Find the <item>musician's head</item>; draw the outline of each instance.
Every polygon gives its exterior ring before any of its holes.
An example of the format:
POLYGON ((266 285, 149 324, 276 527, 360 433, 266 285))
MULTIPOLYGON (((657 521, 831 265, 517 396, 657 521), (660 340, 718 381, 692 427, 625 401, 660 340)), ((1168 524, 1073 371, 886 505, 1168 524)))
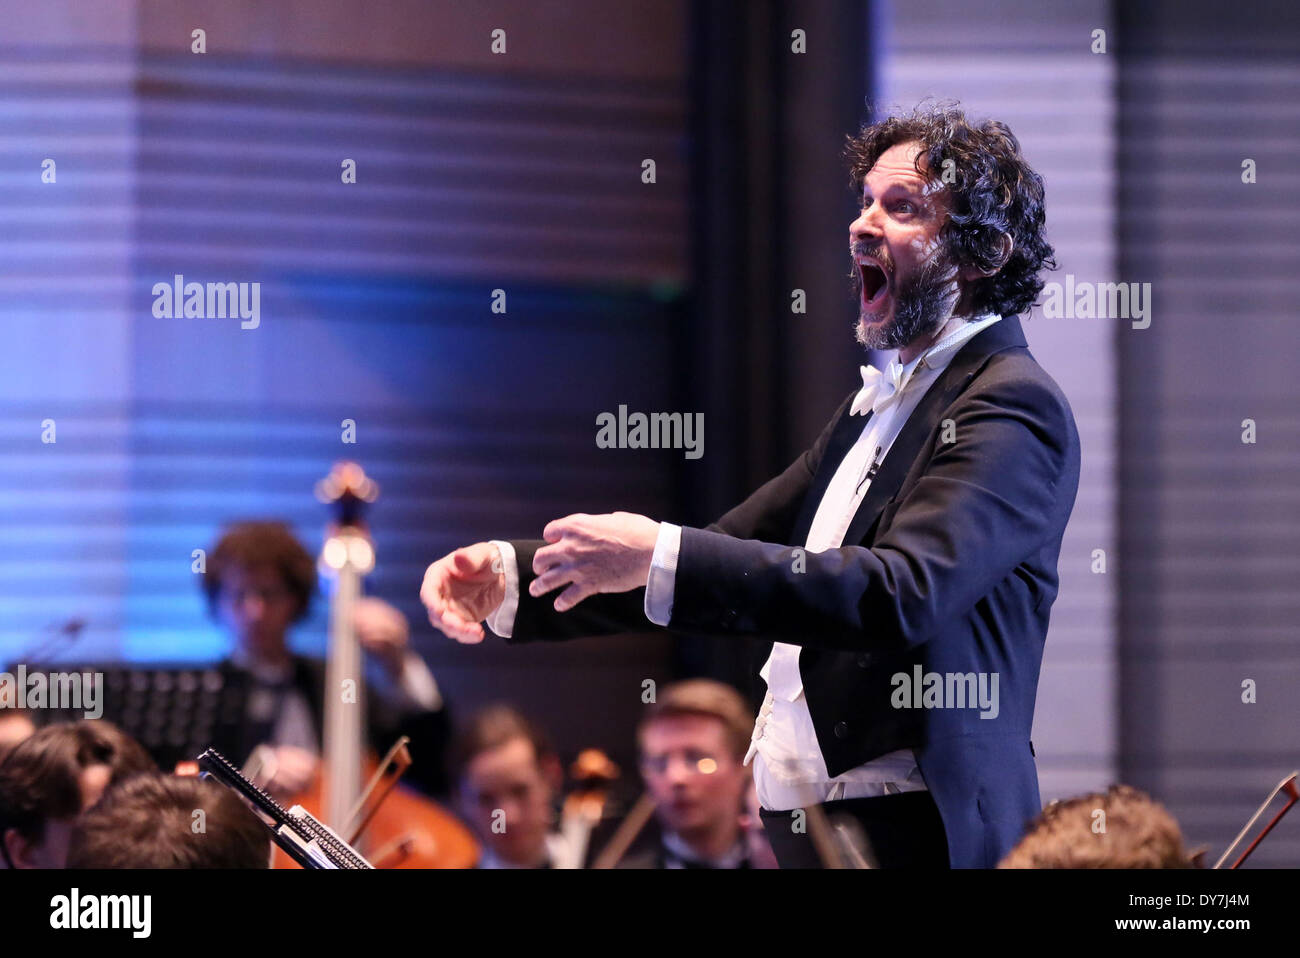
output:
POLYGON ((751 774, 743 762, 753 727, 753 711, 734 688, 708 679, 692 679, 662 687, 638 725, 639 765, 648 791, 654 800, 660 825, 690 842, 722 834, 737 834, 751 774))
POLYGON ((449 749, 449 765, 459 810, 494 857, 511 866, 533 867, 546 862, 546 839, 553 825, 555 799, 562 782, 562 767, 547 737, 534 723, 509 705, 492 705, 470 716, 449 749))
POLYGON ((138 775, 112 786, 98 803, 80 818, 71 833, 67 862, 68 868, 204 868, 262 869, 270 866, 270 839, 268 829, 236 794, 219 784, 201 779, 155 773, 138 775))
POLYGON ((0 861, 12 868, 63 868, 73 827, 81 813, 95 804, 109 785, 140 773, 156 770, 156 765, 141 746, 115 726, 102 720, 55 724, 38 730, 10 750, 0 764, 0 861))
POLYGON ((316 586, 317 576, 315 561, 284 522, 263 520, 239 522, 228 527, 207 556, 203 584, 212 614, 227 627, 246 651, 260 657, 284 655, 288 628, 307 615, 316 586))
POLYGON ((859 317, 856 332, 859 343, 871 349, 895 349, 927 339, 955 314, 972 319, 988 312, 1009 315, 1028 309, 1044 285, 1039 271, 1054 266, 1053 249, 1046 239, 1043 180, 1022 157, 1019 142, 1006 125, 992 120, 972 124, 955 104, 923 104, 910 113, 887 117, 850 138, 846 152, 860 212, 849 228, 852 277, 858 295, 859 317))
POLYGON ((1113 785, 1104 793, 1093 793, 1050 804, 1033 823, 1026 834, 999 864, 998 868, 1072 868, 1139 869, 1191 868, 1194 864, 1184 848, 1182 834, 1176 821, 1164 807, 1139 790, 1125 785, 1113 785))

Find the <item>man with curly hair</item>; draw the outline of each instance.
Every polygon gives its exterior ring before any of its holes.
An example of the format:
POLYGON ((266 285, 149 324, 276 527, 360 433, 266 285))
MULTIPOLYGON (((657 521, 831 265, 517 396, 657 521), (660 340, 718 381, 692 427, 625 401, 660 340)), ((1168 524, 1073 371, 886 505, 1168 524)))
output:
MULTIPOLYGON (((227 678, 242 687, 246 714, 221 726, 212 745, 242 764, 256 746, 266 745, 268 788, 282 798, 307 788, 319 771, 319 758, 324 739, 326 661, 298 654, 289 647, 289 630, 307 616, 317 585, 316 561, 284 522, 276 520, 248 520, 229 525, 209 553, 202 583, 211 614, 231 633, 235 644, 230 659, 221 664, 227 678)), ((440 690, 424 660, 410 647, 407 619, 396 607, 369 596, 356 601, 352 623, 358 641, 373 665, 364 698, 367 729, 374 749, 382 755, 401 734, 410 737, 415 764, 405 780, 436 796, 446 790, 443 756, 450 733, 450 719, 440 690)))
POLYGON ((899 352, 883 372, 863 366, 863 385, 848 396, 809 450, 714 524, 698 530, 627 513, 568 516, 546 525, 543 541, 484 542, 458 550, 429 566, 421 594, 434 625, 459 642, 481 642, 487 627, 510 642, 645 630, 655 624, 679 633, 773 642, 762 672, 768 687, 748 751, 771 843, 783 867, 815 865, 808 806, 854 819, 868 858, 882 867, 993 867, 1041 809, 1030 731, 1049 613, 1058 588, 1057 560, 1079 481, 1079 442, 1073 415, 1061 390, 1030 354, 1017 314, 1029 308, 1044 285, 1039 272, 1055 265, 1045 236, 1044 185, 1004 123, 972 123, 956 106, 928 105, 868 126, 849 141, 847 156, 861 205, 848 237, 859 304, 858 343, 899 352))
POLYGON ((997 866, 1002 869, 1031 868, 1180 869, 1196 867, 1195 860, 1185 848, 1182 834, 1177 822, 1164 806, 1139 790, 1127 785, 1111 785, 1105 793, 1095 792, 1050 804, 1035 821, 1028 832, 997 866))

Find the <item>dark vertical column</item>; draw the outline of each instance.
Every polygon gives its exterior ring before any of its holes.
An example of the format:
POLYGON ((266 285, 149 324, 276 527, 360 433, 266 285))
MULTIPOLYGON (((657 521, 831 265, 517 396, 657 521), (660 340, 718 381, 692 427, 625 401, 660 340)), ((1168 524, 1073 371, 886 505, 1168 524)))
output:
MULTIPOLYGON (((705 457, 685 473, 683 519, 700 525, 714 519, 782 469, 814 439, 841 398, 852 388, 861 354, 852 339, 853 301, 848 291, 846 238, 853 205, 841 156, 845 135, 856 130, 864 115, 868 81, 867 4, 845 0, 703 2, 693 5, 692 56, 692 148, 694 231, 694 294, 681 342, 683 389, 692 409, 706 414, 705 457), (792 291, 803 289, 808 311, 792 313, 792 291), (807 52, 792 51, 792 31, 803 30, 807 52)), ((713 650, 695 640, 681 647, 682 668, 734 678, 749 671, 732 647, 713 650)))
POLYGON ((695 278, 692 316, 681 354, 683 367, 690 370, 688 393, 695 409, 705 412, 706 454, 688 480, 687 521, 705 523, 736 502, 773 464, 771 423, 781 400, 773 386, 775 242, 780 226, 773 165, 777 156, 781 102, 773 71, 771 44, 775 4, 766 0, 749 3, 704 1, 693 4, 692 67, 693 273, 695 278))
POLYGON ((775 305, 782 344, 779 357, 784 403, 779 455, 782 467, 813 440, 848 391, 862 385, 857 370, 866 355, 852 338, 857 306, 849 282, 848 229, 856 208, 842 155, 846 134, 855 133, 867 116, 865 101, 870 94, 869 3, 819 0, 789 5, 776 39, 783 71, 784 118, 778 196, 783 228, 780 233, 781 287, 775 305), (791 31, 797 28, 806 31, 807 54, 790 53, 791 31), (806 294, 806 314, 791 313, 791 292, 797 288, 806 294))

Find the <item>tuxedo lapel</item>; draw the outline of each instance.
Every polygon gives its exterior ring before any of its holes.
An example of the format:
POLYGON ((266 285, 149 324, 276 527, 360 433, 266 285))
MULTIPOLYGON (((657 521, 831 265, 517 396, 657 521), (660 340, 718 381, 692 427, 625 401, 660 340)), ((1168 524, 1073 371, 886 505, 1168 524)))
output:
POLYGON ((816 512, 839 465, 860 436, 866 424, 875 413, 870 411, 864 416, 851 416, 847 406, 829 440, 812 485, 805 497, 789 543, 800 547, 805 544, 816 512))
POLYGON ((961 356, 955 358, 927 391, 915 408, 889 450, 845 534, 842 544, 847 545, 860 543, 885 506, 898 492, 917 455, 937 426, 939 416, 966 386, 975 373, 973 369, 955 369, 961 356))
MULTIPOLYGON (((1018 318, 1014 315, 1006 317, 982 331, 963 346, 915 407, 888 452, 845 534, 843 545, 852 545, 861 543, 888 502, 895 497, 919 453, 939 425, 942 413, 967 387, 989 357, 1005 349, 1026 344, 1018 318)), ((807 524, 801 522, 799 543, 805 541, 813 517, 831 479, 848 450, 861 434, 865 422, 860 420, 851 426, 837 431, 835 438, 843 444, 835 447, 836 455, 823 460, 810 500, 811 510, 806 502, 807 524)))

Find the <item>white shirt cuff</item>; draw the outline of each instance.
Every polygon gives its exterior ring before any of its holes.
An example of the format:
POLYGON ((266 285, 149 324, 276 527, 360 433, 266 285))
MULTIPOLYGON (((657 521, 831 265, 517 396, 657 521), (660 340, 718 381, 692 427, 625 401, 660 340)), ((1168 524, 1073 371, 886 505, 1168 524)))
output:
POLYGON ((653 623, 666 627, 671 619, 675 586, 675 577, 681 541, 681 526, 661 521, 647 581, 645 600, 645 616, 653 623))
POLYGON ((489 627, 494 633, 504 638, 511 638, 520 596, 517 556, 511 543, 503 540, 491 540, 491 544, 497 547, 501 557, 501 563, 506 582, 506 592, 504 600, 486 620, 489 627))

